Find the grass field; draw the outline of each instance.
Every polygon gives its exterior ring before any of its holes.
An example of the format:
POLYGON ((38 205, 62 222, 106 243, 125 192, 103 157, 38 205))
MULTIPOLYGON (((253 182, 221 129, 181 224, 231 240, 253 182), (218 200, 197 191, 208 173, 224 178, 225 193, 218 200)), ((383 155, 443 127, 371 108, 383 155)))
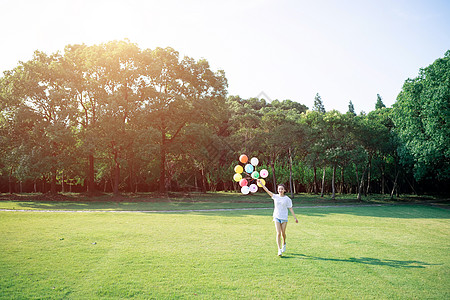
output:
MULTIPOLYGON (((450 299, 450 210, 421 205, 406 205, 339 207, 305 207, 295 209, 301 223, 290 222, 288 226, 288 250, 282 258, 276 255, 275 232, 270 210, 257 210, 153 213, 133 212, 96 212, 89 209, 99 204, 86 203, 84 209, 91 212, 0 212, 0 299, 49 298, 53 299, 140 298, 144 299, 187 298, 251 298, 270 299, 277 298, 418 299, 450 299)), ((6 208, 13 204, 24 209, 23 202, 2 202, 0 208, 6 208)), ((38 209, 44 204, 30 201, 27 208, 38 209)), ((53 203, 52 208, 64 209, 64 203, 53 203)), ((115 204, 103 207, 113 209, 115 204)))
MULTIPOLYGON (((38 193, 20 194, 0 194, 0 209, 22 210, 67 210, 128 211, 155 211, 172 210, 246 208, 273 208, 273 201, 264 192, 244 196, 240 193, 222 192, 215 193, 192 193, 188 194, 178 193, 172 193, 167 197, 162 197, 156 194, 149 193, 129 194, 123 194, 118 197, 108 194, 104 194, 94 197, 88 197, 84 194, 76 193, 69 193, 59 194, 55 197, 38 193)), ((293 197, 295 205, 308 206, 343 204, 361 205, 370 204, 383 204, 444 202, 448 205, 448 199, 410 195, 404 195, 391 201, 389 195, 370 195, 370 197, 363 197, 363 201, 357 203, 356 195, 346 194, 338 194, 333 201, 329 195, 321 196, 309 194, 297 194, 293 197)))

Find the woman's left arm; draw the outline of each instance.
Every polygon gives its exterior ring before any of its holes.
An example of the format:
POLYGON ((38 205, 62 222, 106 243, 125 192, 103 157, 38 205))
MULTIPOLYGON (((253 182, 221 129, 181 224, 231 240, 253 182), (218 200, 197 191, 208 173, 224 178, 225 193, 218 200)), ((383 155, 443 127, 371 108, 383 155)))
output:
POLYGON ((289 209, 291 213, 294 217, 295 218, 295 222, 298 223, 298 220, 296 216, 292 207, 289 208, 289 209))

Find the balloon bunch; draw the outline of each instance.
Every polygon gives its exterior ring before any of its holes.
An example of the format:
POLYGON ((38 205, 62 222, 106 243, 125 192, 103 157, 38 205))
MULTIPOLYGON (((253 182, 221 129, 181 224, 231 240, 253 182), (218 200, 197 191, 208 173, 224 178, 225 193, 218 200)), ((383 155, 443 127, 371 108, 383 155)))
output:
POLYGON ((236 165, 234 169, 235 173, 233 177, 234 181, 238 182, 241 188, 241 192, 244 194, 254 193, 258 191, 258 186, 261 187, 265 184, 265 180, 261 178, 266 178, 269 174, 267 170, 263 168, 259 173, 256 169, 256 166, 258 166, 259 162, 258 158, 252 157, 249 162, 247 155, 243 154, 239 157, 240 164, 236 165), (256 184, 258 178, 261 182, 256 184))

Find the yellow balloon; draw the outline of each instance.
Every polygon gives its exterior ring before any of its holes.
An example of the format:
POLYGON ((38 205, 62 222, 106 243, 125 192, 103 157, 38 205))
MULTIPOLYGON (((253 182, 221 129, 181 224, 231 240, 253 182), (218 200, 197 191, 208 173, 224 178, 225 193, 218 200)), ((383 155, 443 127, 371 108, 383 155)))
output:
POLYGON ((240 165, 236 165, 234 169, 236 173, 240 173, 239 174, 243 172, 243 167, 240 165))
POLYGON ((242 175, 238 173, 236 173, 233 177, 233 179, 237 182, 238 182, 242 179, 242 175))
POLYGON ((264 185, 265 187, 266 183, 264 179, 263 179, 258 180, 262 183, 260 185, 259 181, 257 184, 260 188, 261 187, 264 185))

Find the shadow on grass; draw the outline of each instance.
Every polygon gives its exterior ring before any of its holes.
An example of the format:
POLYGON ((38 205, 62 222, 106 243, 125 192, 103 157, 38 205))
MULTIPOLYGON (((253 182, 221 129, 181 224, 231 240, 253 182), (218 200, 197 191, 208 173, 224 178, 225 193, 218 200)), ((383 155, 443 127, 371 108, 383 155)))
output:
POLYGON ((345 214, 357 216, 400 219, 450 219, 450 210, 425 204, 392 204, 378 205, 373 205, 362 206, 354 205, 346 205, 322 207, 315 207, 311 209, 305 208, 296 210, 296 213, 303 214, 307 216, 318 217, 323 217, 332 214, 345 214))
POLYGON ((420 261, 416 261, 412 260, 405 261, 397 260, 381 259, 365 257, 356 258, 352 257, 346 259, 332 258, 328 258, 312 256, 301 254, 297 254, 293 253, 291 254, 287 254, 281 257, 284 259, 292 259, 292 258, 309 260, 322 261, 329 261, 351 263, 356 263, 370 265, 386 266, 396 268, 424 268, 428 266, 440 265, 442 264, 432 264, 420 261))

